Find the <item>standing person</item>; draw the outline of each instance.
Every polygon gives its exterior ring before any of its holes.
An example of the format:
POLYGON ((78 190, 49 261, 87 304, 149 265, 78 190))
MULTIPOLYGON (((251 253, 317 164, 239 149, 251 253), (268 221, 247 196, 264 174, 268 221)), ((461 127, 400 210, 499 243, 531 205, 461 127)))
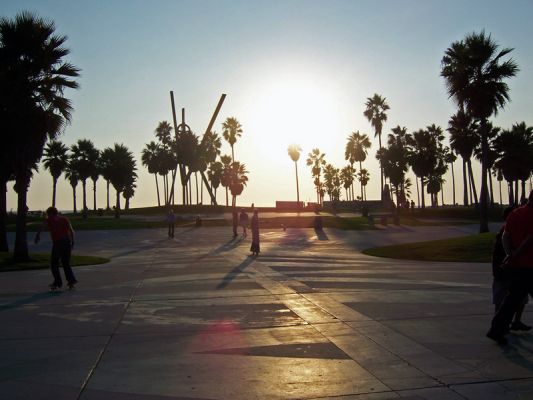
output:
POLYGON ((176 216, 172 208, 170 208, 167 214, 168 232, 168 237, 170 238, 174 238, 175 226, 176 220, 176 216))
POLYGON ((251 219, 251 223, 252 241, 250 250, 254 256, 258 256, 260 249, 259 225, 258 212, 259 211, 255 210, 254 209, 253 214, 253 215, 251 219))
MULTIPOLYGON (((504 231, 505 225, 500 229, 495 238, 492 255, 492 262, 493 282, 492 286, 493 298, 493 302, 496 314, 506 296, 509 292, 510 280, 506 271, 501 266, 503 263, 506 255, 502 239, 504 231)), ((526 294, 522 302, 518 307, 514 315, 514 319, 510 327, 511 330, 520 331, 528 331, 532 329, 532 327, 525 324, 521 321, 522 315, 529 296, 526 294)), ((514 209, 514 207, 508 207, 504 209, 503 216, 505 222, 514 209)))
POLYGON ((516 311, 523 302, 524 297, 528 294, 533 295, 533 246, 531 245, 533 241, 533 189, 529 195, 527 204, 516 209, 509 215, 506 222, 502 239, 504 249, 507 256, 504 262, 505 269, 508 274, 510 283, 509 292, 504 299, 502 304, 492 320, 491 327, 487 333, 487 337, 495 341, 500 345, 508 344, 505 334, 509 326, 516 311))
POLYGON ((74 244, 74 232, 69 220, 65 217, 58 214, 57 208, 53 207, 49 207, 46 211, 47 217, 36 233, 34 241, 37 244, 40 240, 40 234, 42 230, 47 228, 49 230, 53 243, 51 254, 51 271, 54 279, 53 283, 49 285, 51 291, 56 290, 62 286, 62 279, 59 270, 59 264, 60 260, 63 267, 69 290, 73 288, 77 282, 70 265, 71 251, 74 244))
POLYGON ((243 229, 243 232, 242 237, 245 238, 247 237, 247 230, 249 219, 248 215, 243 208, 242 210, 241 208, 241 212, 239 216, 239 223, 243 229))
POLYGON ((237 234, 238 222, 238 215, 236 210, 234 209, 233 208, 232 217, 233 236, 233 238, 237 237, 238 233, 237 234))

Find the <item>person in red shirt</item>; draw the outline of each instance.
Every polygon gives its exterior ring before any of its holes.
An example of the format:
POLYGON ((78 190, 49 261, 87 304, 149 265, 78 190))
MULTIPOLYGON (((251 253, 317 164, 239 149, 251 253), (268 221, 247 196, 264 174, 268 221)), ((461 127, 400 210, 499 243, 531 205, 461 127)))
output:
POLYGON ((533 190, 529 195, 527 204, 514 210, 507 218, 502 239, 504 249, 507 256, 503 262, 502 266, 506 271, 510 280, 509 292, 503 302, 492 321, 491 327, 487 334, 490 339, 494 340, 500 345, 505 345, 507 341, 505 334, 510 324, 514 314, 527 294, 533 297, 533 190))
POLYGON ((70 265, 71 250, 74 244, 74 232, 69 220, 65 217, 58 214, 58 210, 54 207, 49 207, 46 211, 47 217, 39 229, 35 237, 35 243, 40 242, 40 234, 43 229, 48 229, 50 233, 53 243, 51 255, 51 271, 54 279, 53 283, 49 285, 51 290, 56 290, 62 286, 62 279, 59 270, 59 266, 60 260, 63 267, 69 289, 73 288, 77 281, 70 265))

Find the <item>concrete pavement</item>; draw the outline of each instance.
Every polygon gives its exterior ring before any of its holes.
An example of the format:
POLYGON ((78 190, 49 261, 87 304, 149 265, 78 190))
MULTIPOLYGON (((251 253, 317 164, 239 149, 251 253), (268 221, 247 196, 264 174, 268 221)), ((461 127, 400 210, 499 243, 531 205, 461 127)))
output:
MULTIPOLYGON (((250 240, 232 240, 229 228, 177 228, 175 239, 167 239, 164 230, 78 232, 76 252, 111 257, 110 264, 75 268, 80 285, 76 290, 50 294, 45 289, 51 279, 49 271, 8 272, 0 275, 0 399, 168 400, 187 399, 327 399, 374 400, 402 398, 411 399, 533 399, 533 334, 510 334, 510 345, 502 349, 484 337, 492 314, 489 264, 429 263, 372 258, 358 251, 372 246, 459 236, 476 232, 477 226, 435 227, 391 227, 377 231, 353 231, 297 229, 262 231, 262 252, 258 258, 248 257, 250 240)), ((48 240, 30 247, 32 251, 47 251, 48 240)), ((523 320, 533 323, 533 316, 528 311, 523 320)))

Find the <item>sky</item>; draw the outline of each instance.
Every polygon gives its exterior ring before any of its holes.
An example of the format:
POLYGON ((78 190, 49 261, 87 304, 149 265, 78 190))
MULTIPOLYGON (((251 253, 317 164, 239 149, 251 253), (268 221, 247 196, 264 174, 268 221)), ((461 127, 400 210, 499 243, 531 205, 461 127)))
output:
MULTIPOLYGON (((99 150, 122 142, 134 153, 139 167, 137 189, 130 206, 137 207, 156 205, 155 180, 140 163, 141 151, 147 143, 155 139, 154 130, 160 121, 172 121, 169 91, 173 90, 177 109, 185 108, 187 123, 197 135, 203 134, 222 93, 228 94, 214 126, 215 132, 222 133, 221 123, 228 117, 237 117, 244 131, 235 145, 235 157, 247 166, 249 181, 237 203, 244 205, 274 206, 276 200, 296 200, 294 164, 287 154, 287 147, 294 143, 303 147, 299 163, 300 201, 316 200, 310 169, 304 164, 308 153, 316 147, 326 154, 326 161, 339 168, 345 167, 344 151, 347 137, 355 130, 368 134, 373 144, 363 167, 370 171, 371 179, 366 190, 369 199, 379 199, 379 166, 375 158, 378 145, 371 126, 363 115, 365 101, 375 93, 385 96, 390 107, 383 132, 385 136, 397 125, 405 126, 411 132, 434 123, 444 128, 456 108, 447 94, 440 73, 441 59, 447 47, 470 32, 485 30, 502 47, 514 47, 511 55, 520 67, 519 75, 509 80, 511 102, 491 120, 495 125, 506 129, 516 122, 533 123, 533 49, 531 45, 533 5, 532 1, 442 1, 420 0, 238 1, 118 0, 108 1, 0 0, 0 16, 11 18, 26 9, 55 22, 57 33, 68 36, 66 44, 71 51, 66 59, 81 69, 80 90, 66 92, 74 105, 73 119, 58 139, 69 145, 80 139, 90 139, 99 150)), ((42 166, 30 185, 28 200, 30 210, 44 209, 51 204, 52 178, 42 166)), ((63 210, 72 210, 72 190, 63 177, 58 184, 57 206, 63 210)), ((105 206, 105 182, 101 179, 97 183, 98 207, 105 206)), ((462 198, 460 174, 462 162, 455 162, 457 202, 462 198)), ((452 201, 451 172, 445 176, 444 196, 447 203, 452 201)), ((16 209, 16 198, 11 183, 8 189, 8 209, 16 209)), ((231 154, 230 146, 223 141, 222 154, 231 154)), ((220 205, 226 201, 220 187, 217 198, 220 205)), ((77 194, 80 208, 81 188, 79 184, 77 194)))

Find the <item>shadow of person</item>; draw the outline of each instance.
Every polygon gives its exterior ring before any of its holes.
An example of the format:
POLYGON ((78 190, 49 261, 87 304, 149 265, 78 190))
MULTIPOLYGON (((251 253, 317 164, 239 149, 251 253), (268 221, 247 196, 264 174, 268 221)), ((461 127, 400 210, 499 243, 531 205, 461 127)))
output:
POLYGON ((510 346, 503 347, 503 354, 509 361, 522 367, 528 370, 533 371, 533 351, 530 346, 532 342, 531 336, 512 335, 510 342, 510 346), (525 355, 521 353, 526 353, 525 355))
POLYGON ((329 238, 325 232, 321 229, 316 229, 315 227, 315 232, 318 239, 318 240, 322 241, 326 241, 330 239, 329 238))
POLYGON ((246 259, 237 266, 227 273, 222 280, 217 286, 216 289, 222 289, 229 285, 240 273, 254 261, 255 261, 255 258, 249 255, 246 259))
POLYGON ((56 291, 52 292, 48 292, 35 294, 31 296, 13 301, 13 302, 0 305, 0 311, 8 310, 20 307, 38 301, 49 298, 52 296, 58 296, 62 294, 62 291, 56 291))

